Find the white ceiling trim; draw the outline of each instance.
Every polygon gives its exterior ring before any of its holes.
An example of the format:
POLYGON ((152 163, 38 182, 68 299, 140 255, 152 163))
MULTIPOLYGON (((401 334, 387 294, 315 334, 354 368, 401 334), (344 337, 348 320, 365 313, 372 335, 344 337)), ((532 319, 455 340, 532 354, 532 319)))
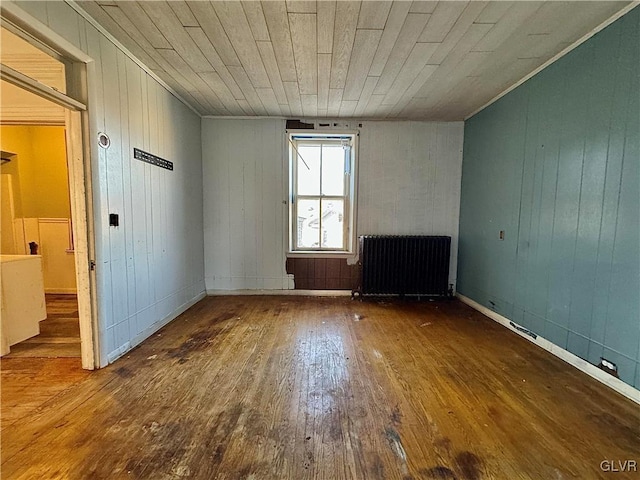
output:
POLYGON ((246 115, 240 116, 236 116, 214 115, 202 115, 202 119, 227 119, 250 120, 268 119, 273 120, 287 120, 293 118, 290 116, 267 116, 269 115, 253 116, 246 115))
POLYGON ((469 119, 486 108, 536 75, 582 44, 632 10, 640 5, 640 0, 636 0, 609 18, 554 56, 517 82, 512 85, 493 98, 488 102, 471 113, 464 118, 465 121, 469 119))

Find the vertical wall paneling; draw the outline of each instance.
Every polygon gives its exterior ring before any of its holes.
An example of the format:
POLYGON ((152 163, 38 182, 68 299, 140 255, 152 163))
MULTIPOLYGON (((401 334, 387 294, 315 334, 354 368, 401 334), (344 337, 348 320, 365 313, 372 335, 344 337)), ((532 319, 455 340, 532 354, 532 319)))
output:
POLYGON ((283 146, 285 126, 283 120, 237 120, 203 119, 204 189, 205 221, 205 267, 208 290, 259 289, 280 289, 289 287, 289 278, 285 270, 285 251, 283 242, 286 210, 282 202, 286 197, 284 190, 283 146))
MULTIPOLYGON (((150 278, 162 278, 161 264, 162 260, 158 250, 161 240, 159 234, 162 230, 162 226, 158 221, 158 212, 160 208, 159 200, 160 196, 159 189, 159 184, 160 170, 151 165, 146 165, 147 199, 147 223, 149 231, 150 248, 149 253, 150 278)), ((147 85, 147 89, 149 129, 149 150, 160 151, 160 137, 158 133, 158 124, 160 120, 158 117, 158 108, 155 82, 145 74, 145 81, 147 85)), ((152 291, 153 305, 150 310, 150 318, 155 318, 158 314, 160 297, 160 282, 153 282, 152 287, 152 291)))
POLYGON ((90 115, 89 138, 91 149, 96 246, 100 364, 106 364, 143 340, 204 294, 204 274, 202 222, 202 147, 200 135, 200 118, 153 79, 122 51, 64 2, 19 2, 18 6, 95 60, 88 65, 90 93, 89 104, 90 115), (132 159, 134 146, 172 161, 175 168, 172 172, 132 159), (97 132, 104 132, 112 139, 109 149, 97 148, 97 132), (108 213, 117 213, 120 217, 120 227, 108 227, 108 213))
MULTIPOLYGON (((284 145, 285 124, 282 120, 203 119, 202 130, 204 159, 205 259, 206 285, 208 290, 261 289, 287 289, 292 287, 290 278, 285 271, 287 227, 287 209, 283 202, 287 197, 287 163, 284 145)), ((357 233, 364 234, 439 234, 453 237, 450 282, 455 283, 459 202, 463 133, 463 123, 393 122, 364 122, 359 130, 359 177, 357 233)))
POLYGON ((360 130, 359 151, 359 185, 357 234, 410 234, 447 235, 452 237, 450 276, 450 282, 455 284, 458 229, 459 200, 462 154, 463 123, 407 122, 366 122, 360 130))
MULTIPOLYGON (((101 298, 97 298, 99 322, 98 332, 100 353, 100 364, 107 363, 108 353, 113 351, 115 345, 114 330, 114 318, 111 299, 112 293, 110 270, 108 263, 110 252, 108 226, 98 219, 108 219, 108 200, 106 160, 107 154, 106 149, 96 148, 92 145, 92 185, 95 223, 95 241, 97 290, 101 298), (97 159, 97 169, 95 165, 97 159)), ((102 61, 101 44, 102 35, 92 26, 87 26, 86 30, 87 38, 87 54, 95 60, 87 66, 89 72, 88 83, 93 82, 93 86, 90 90, 89 108, 90 120, 95 126, 89 129, 91 133, 102 132, 107 133, 104 112, 105 101, 103 84, 104 80, 102 61)))
MULTIPOLYGON (((122 178, 123 192, 131 192, 131 194, 123 196, 124 203, 122 212, 123 218, 133 220, 133 214, 134 210, 132 181, 133 173, 133 161, 131 156, 126 153, 131 152, 133 147, 134 129, 132 122, 131 105, 132 95, 120 96, 120 100, 122 149, 124 153, 122 157, 122 178)), ((124 231, 126 284, 128 289, 127 302, 127 314, 129 331, 128 335, 131 339, 137 332, 137 292, 134 249, 135 241, 134 227, 124 231)), ((131 66, 135 66, 131 60, 119 51, 118 60, 118 83, 120 91, 125 91, 129 94, 130 74, 131 66)))
POLYGON ((635 8, 598 34, 466 122, 461 204, 458 290, 466 296, 537 333, 553 343, 596 365, 602 356, 617 364, 621 380, 638 388, 640 364, 640 196, 639 191, 640 125, 640 10, 635 8), (499 240, 499 230, 505 230, 505 240, 499 240))
MULTIPOLYGON (((144 184, 144 169, 145 163, 130 160, 130 167, 129 174, 131 185, 137 186, 131 190, 131 203, 133 207, 130 216, 133 225, 132 232, 132 252, 134 280, 132 286, 135 293, 135 300, 134 311, 137 315, 131 319, 130 325, 134 325, 136 331, 141 321, 140 312, 149 302, 148 261, 146 253, 146 221, 144 195, 144 189, 140 187, 144 184)), ((130 146, 137 145, 143 145, 141 78, 144 73, 139 70, 135 64, 128 62, 126 66, 127 89, 131 94, 129 100, 129 134, 130 146)))
MULTIPOLYGON (((108 127, 106 133, 114 140, 106 151, 106 186, 108 213, 115 213, 123 217, 123 207, 122 164, 123 148, 120 103, 121 92, 118 83, 118 51, 115 46, 104 37, 100 38, 102 72, 110 72, 110 79, 103 84, 105 125, 108 127)), ((115 343, 113 347, 124 345, 128 339, 128 327, 125 336, 122 332, 124 329, 123 322, 128 322, 128 307, 126 272, 124 267, 125 253, 124 229, 110 227, 108 231, 109 245, 108 263, 104 268, 110 270, 111 288, 111 308, 115 343)))
POLYGON ((627 102, 623 109, 625 123, 624 144, 623 144, 619 193, 612 266, 612 275, 609 290, 611 299, 608 306, 607 315, 608 321, 605 327, 604 346, 629 358, 635 351, 637 363, 636 370, 640 370, 640 322, 637 321, 640 316, 640 220, 638 212, 640 211, 640 113, 640 99, 638 95, 640 88, 640 12, 636 9, 621 23, 620 53, 618 60, 616 106, 622 107, 625 97, 627 102))

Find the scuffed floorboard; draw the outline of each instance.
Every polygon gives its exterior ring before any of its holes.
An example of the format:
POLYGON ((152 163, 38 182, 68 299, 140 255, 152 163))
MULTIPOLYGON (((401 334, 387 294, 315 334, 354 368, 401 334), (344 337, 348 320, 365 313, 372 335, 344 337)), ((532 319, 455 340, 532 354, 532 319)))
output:
MULTIPOLYGON (((2 361, 2 479, 114 478, 145 479, 456 479, 461 480, 610 478, 599 468, 602 460, 640 460, 640 412, 636 405, 459 302, 352 301, 346 298, 290 297, 208 297, 110 367, 66 382, 60 375, 36 375, 43 359, 8 359, 2 361), (14 386, 31 368, 35 374, 29 388, 14 386), (35 409, 14 413, 35 398, 43 399, 35 409)), ((637 473, 619 472, 615 479, 636 478, 637 473)))

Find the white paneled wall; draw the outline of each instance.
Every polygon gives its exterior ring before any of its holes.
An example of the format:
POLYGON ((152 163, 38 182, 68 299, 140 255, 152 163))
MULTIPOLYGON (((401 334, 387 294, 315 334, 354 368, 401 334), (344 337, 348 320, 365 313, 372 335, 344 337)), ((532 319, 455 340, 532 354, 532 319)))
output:
POLYGON ((90 139, 95 140, 98 132, 108 133, 112 145, 107 149, 99 149, 93 144, 92 166, 96 241, 100 349, 101 365, 114 359, 143 340, 203 295, 204 287, 200 118, 171 94, 65 2, 16 2, 20 7, 93 58, 95 73, 89 80, 93 93, 91 106, 90 139), (172 161, 175 170, 169 171, 133 159, 134 146, 172 161), (110 212, 120 214, 120 227, 107 226, 110 212))
MULTIPOLYGON (((285 273, 287 207, 282 203, 287 197, 287 177, 284 144, 285 121, 273 119, 250 120, 209 118, 202 121, 204 189, 205 273, 207 290, 262 289, 292 289, 291 279, 285 273)), ((451 281, 455 283, 463 133, 463 123, 395 122, 365 122, 360 129, 358 215, 357 234, 421 234, 448 235, 452 237, 451 281)))
POLYGON ((450 272, 450 282, 455 284, 456 275, 460 192, 464 123, 460 122, 443 123, 435 122, 365 122, 360 130, 360 153, 357 235, 378 234, 448 235, 452 237, 450 272))
POLYGON ((293 283, 285 271, 286 252, 285 236, 287 208, 282 202, 287 199, 284 159, 284 143, 285 121, 275 119, 242 120, 204 118, 202 124, 204 189, 205 273, 207 290, 266 289, 293 289, 293 283))

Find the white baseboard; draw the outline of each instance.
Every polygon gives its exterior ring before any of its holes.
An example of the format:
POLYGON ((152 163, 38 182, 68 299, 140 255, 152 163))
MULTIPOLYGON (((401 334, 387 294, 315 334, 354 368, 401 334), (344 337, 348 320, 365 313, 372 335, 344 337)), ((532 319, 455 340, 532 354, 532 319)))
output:
POLYGON ((297 296, 335 297, 351 296, 351 290, 303 290, 301 289, 295 290, 222 290, 208 289, 206 292, 208 296, 243 295, 272 295, 297 296))
POLYGON ((628 398, 636 403, 640 404, 640 391, 581 358, 536 334, 535 339, 526 333, 527 330, 513 322, 507 318, 493 311, 471 299, 456 292, 456 296, 464 303, 524 338, 553 354, 562 360, 611 388, 622 395, 628 398))
POLYGON ((201 300, 206 297, 206 293, 203 291, 192 299, 186 302, 159 321, 154 323, 131 340, 126 342, 126 343, 107 355, 108 364, 112 363, 124 354, 141 343, 187 310, 201 300))
POLYGON ((109 364, 113 363, 116 360, 123 355, 123 354, 132 349, 132 347, 131 342, 126 342, 126 343, 122 345, 112 352, 110 352, 107 356, 107 360, 109 364))

